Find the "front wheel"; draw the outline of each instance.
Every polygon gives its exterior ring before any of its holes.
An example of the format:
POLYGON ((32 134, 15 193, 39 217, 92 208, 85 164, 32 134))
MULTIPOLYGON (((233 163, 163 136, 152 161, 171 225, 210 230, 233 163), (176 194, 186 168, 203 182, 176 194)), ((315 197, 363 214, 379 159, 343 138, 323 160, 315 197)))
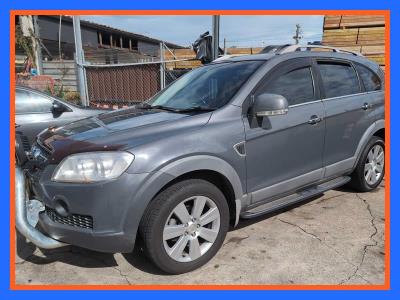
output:
POLYGON ((357 190, 363 192, 367 192, 372 190, 379 186, 384 176, 384 158, 385 154, 384 147, 385 147, 383 139, 377 136, 373 136, 365 148, 355 169, 351 176, 352 178, 350 185, 357 190))
POLYGON ((174 184, 162 192, 152 201, 147 209, 141 222, 139 230, 144 242, 145 250, 150 259, 161 269, 167 273, 176 274, 184 273, 198 268, 208 262, 217 252, 221 246, 226 235, 229 225, 229 209, 223 193, 214 185, 204 180, 198 179, 191 179, 174 184))

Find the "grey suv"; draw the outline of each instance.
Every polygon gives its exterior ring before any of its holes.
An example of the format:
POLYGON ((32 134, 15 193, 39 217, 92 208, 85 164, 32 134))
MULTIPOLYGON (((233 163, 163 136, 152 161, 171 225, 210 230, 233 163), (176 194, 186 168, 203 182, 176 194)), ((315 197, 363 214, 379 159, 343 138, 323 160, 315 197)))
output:
POLYGON ((141 105, 88 118, 41 133, 32 148, 31 160, 16 170, 16 220, 19 231, 39 247, 54 248, 69 244, 106 252, 132 252, 136 239, 141 238, 148 257, 165 272, 177 274, 194 270, 209 261, 220 248, 230 225, 235 226, 241 218, 252 218, 303 200, 348 183, 359 191, 370 191, 378 186, 384 175, 384 107, 383 74, 379 66, 360 55, 339 51, 301 51, 299 47, 289 46, 273 53, 221 59, 190 72, 141 105), (26 208, 25 195, 29 195, 26 208))

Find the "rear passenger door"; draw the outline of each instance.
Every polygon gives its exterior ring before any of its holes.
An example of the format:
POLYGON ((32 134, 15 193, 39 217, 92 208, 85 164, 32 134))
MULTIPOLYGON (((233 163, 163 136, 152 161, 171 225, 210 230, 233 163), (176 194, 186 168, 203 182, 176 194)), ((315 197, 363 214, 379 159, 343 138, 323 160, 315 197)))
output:
POLYGON ((326 130, 324 150, 324 155, 325 177, 328 178, 352 169, 355 161, 355 153, 361 138, 368 127, 372 124, 373 120, 372 111, 366 98, 362 91, 362 87, 354 66, 351 62, 338 60, 317 60, 317 66, 320 74, 321 82, 321 88, 325 110, 326 130))

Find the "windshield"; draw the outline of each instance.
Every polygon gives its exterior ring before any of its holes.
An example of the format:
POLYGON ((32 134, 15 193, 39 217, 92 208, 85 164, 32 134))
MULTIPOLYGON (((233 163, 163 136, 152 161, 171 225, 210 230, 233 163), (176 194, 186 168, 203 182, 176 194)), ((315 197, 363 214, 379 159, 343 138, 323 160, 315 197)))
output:
POLYGON ((148 103, 154 106, 159 106, 166 107, 178 110, 183 110, 192 108, 215 109, 219 108, 229 102, 239 89, 263 62, 261 61, 243 61, 239 62, 232 62, 213 64, 196 69, 184 75, 160 93, 154 96, 148 103))

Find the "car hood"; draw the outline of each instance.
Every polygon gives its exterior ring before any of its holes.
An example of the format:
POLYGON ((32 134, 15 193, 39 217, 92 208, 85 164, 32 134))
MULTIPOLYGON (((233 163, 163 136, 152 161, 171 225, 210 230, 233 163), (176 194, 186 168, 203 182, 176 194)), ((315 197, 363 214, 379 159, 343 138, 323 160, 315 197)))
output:
POLYGON ((57 162, 68 154, 95 151, 100 151, 121 150, 133 147, 138 144, 142 144, 151 139, 161 138, 166 136, 167 132, 176 130, 187 127, 187 123, 198 126, 207 122, 209 118, 209 113, 199 115, 195 115, 176 113, 157 110, 149 110, 133 108, 119 110, 105 113, 70 123, 61 127, 47 130, 41 133, 38 138, 39 143, 53 154, 52 161, 57 162))

